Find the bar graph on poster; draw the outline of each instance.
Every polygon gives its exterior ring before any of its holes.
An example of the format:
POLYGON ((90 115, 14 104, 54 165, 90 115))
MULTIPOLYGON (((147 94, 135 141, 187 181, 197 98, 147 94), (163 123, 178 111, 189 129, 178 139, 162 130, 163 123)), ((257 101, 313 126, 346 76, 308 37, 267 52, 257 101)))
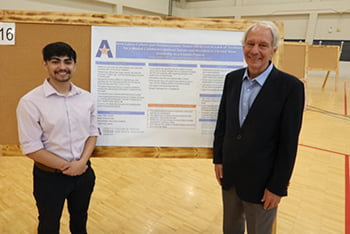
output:
POLYGON ((225 75, 229 72, 245 66, 241 44, 243 32, 235 31, 196 30, 172 28, 136 27, 92 26, 91 57, 91 92, 97 100, 98 126, 101 131, 97 145, 102 146, 184 147, 211 147, 218 108, 222 92, 225 75))

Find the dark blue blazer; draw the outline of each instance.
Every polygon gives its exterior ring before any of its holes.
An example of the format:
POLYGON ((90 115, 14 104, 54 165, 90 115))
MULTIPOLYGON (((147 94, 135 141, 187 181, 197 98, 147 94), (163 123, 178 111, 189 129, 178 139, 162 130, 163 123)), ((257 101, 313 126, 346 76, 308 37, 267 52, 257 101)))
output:
POLYGON ((239 196, 242 200, 260 204, 265 188, 278 195, 287 196, 287 189, 294 165, 297 151, 298 139, 301 127, 305 101, 304 92, 304 84, 297 78, 281 71, 274 67, 257 96, 242 126, 239 123, 239 103, 243 76, 245 69, 241 69, 230 72, 226 76, 214 135, 213 160, 214 164, 223 164, 223 172, 222 185, 223 189, 227 189, 234 185, 239 196))

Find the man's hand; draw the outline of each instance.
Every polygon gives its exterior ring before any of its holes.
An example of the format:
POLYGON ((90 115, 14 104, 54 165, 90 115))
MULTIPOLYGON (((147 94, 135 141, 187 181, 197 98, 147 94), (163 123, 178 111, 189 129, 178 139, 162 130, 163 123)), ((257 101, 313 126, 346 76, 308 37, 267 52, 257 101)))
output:
POLYGON ((277 207, 280 202, 281 198, 281 196, 279 196, 271 192, 267 189, 265 189, 263 197, 261 200, 263 203, 264 201, 263 208, 267 210, 267 209, 271 209, 277 207))
POLYGON ((63 170, 62 171, 63 174, 71 176, 77 176, 82 174, 87 170, 88 166, 84 162, 77 160, 78 161, 73 161, 68 163, 67 167, 63 170))
POLYGON ((219 184, 221 185, 221 180, 223 177, 223 165, 221 164, 215 164, 215 172, 216 178, 219 184))

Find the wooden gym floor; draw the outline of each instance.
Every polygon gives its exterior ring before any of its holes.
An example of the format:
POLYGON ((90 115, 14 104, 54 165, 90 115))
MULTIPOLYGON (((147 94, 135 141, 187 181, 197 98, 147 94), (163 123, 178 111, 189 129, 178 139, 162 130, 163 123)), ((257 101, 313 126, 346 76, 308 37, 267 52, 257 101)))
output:
MULTIPOLYGON (((215 178, 211 159, 141 158, 112 158, 94 157, 92 161, 97 177, 95 190, 91 202, 89 213, 88 230, 90 234, 214 234, 221 233, 222 211, 220 190, 215 178)), ((307 83, 307 101, 297 160, 289 191, 289 197, 283 198, 279 208, 277 223, 277 234, 350 234, 350 207, 349 168, 350 146, 350 126, 348 110, 350 79, 340 79, 336 86, 331 76, 325 88, 321 89, 323 77, 309 77, 307 83)), ((37 212, 32 193, 32 160, 22 156, 2 156, 0 160, 0 234, 36 234, 37 212)), ((65 208, 61 224, 61 234, 68 234, 68 215, 65 208)))

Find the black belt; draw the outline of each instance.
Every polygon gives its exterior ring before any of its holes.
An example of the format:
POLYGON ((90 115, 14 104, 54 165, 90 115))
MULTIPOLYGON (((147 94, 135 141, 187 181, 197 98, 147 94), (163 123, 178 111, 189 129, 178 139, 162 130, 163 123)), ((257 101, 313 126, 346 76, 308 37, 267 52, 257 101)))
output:
POLYGON ((35 166, 41 170, 46 172, 55 173, 62 173, 62 171, 58 169, 52 168, 37 162, 35 162, 35 166))
MULTIPOLYGON (((62 171, 58 169, 49 167, 40 163, 36 162, 35 161, 35 166, 41 170, 46 172, 55 173, 62 173, 62 171)), ((88 160, 87 164, 90 168, 91 163, 90 160, 88 160)))

